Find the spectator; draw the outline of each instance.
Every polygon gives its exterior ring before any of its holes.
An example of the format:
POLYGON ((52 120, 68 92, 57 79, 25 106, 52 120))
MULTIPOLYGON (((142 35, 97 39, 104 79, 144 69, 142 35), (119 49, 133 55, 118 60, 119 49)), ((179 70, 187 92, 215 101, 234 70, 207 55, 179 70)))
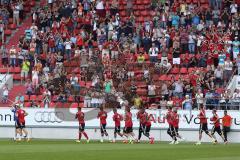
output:
POLYGON ((10 65, 11 67, 15 67, 16 65, 17 52, 14 45, 13 44, 10 50, 9 49, 10 57, 9 55, 10 61, 10 65))
POLYGON ((34 93, 33 91, 33 87, 32 83, 30 79, 27 79, 27 82, 25 84, 26 89, 26 93, 29 97, 30 100, 30 96, 34 93))
POLYGON ((21 85, 23 80, 25 81, 28 77, 28 74, 30 70, 30 62, 26 59, 24 59, 24 60, 21 67, 21 85))
POLYGON ((3 88, 2 97, 2 102, 3 104, 7 104, 8 103, 9 91, 7 83, 3 88))
POLYGON ((182 81, 181 80, 180 78, 178 81, 177 79, 176 83, 175 81, 173 85, 174 87, 173 93, 175 97, 177 97, 181 99, 183 96, 183 89, 184 85, 182 81))
POLYGON ((224 84, 225 86, 231 77, 232 76, 233 64, 230 60, 230 58, 228 57, 224 64, 223 74, 224 84))
POLYGON ((185 110, 192 110, 193 106, 193 104, 192 100, 188 94, 187 96, 186 94, 185 99, 182 103, 182 108, 185 110))

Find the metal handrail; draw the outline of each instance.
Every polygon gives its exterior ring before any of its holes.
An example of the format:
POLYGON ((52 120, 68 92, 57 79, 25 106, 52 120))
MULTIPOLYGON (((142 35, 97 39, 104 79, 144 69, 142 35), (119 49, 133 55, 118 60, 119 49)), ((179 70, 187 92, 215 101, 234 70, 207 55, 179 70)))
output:
MULTIPOLYGON (((7 75, 9 75, 9 69, 8 67, 6 74, 5 72, 4 76, 0 81, 0 83, 4 82, 4 79, 6 82, 7 78, 7 75)), ((0 67, 0 69, 1 69, 1 68, 0 67)))

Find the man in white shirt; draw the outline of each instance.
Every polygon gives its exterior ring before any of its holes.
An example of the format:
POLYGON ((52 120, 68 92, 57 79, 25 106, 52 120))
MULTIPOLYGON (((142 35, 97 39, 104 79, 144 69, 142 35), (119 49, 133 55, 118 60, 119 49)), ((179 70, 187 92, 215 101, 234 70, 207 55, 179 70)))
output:
POLYGON ((71 56, 71 50, 72 46, 71 48, 72 42, 67 38, 64 44, 65 46, 65 54, 67 55, 67 59, 70 60, 71 56))
POLYGON ((16 3, 13 7, 13 22, 15 25, 16 23, 18 27, 19 25, 19 20, 20 6, 17 4, 16 3))
POLYGON ((196 36, 191 32, 188 38, 188 44, 189 52, 192 54, 196 53, 195 52, 195 44, 196 36))
POLYGON ((232 76, 233 64, 228 56, 227 59, 224 63, 223 70, 224 68, 223 74, 224 82, 225 86, 231 77, 232 76))
POLYGON ((159 50, 155 45, 155 43, 152 43, 152 46, 149 50, 150 62, 152 63, 156 63, 157 61, 158 54, 159 50))

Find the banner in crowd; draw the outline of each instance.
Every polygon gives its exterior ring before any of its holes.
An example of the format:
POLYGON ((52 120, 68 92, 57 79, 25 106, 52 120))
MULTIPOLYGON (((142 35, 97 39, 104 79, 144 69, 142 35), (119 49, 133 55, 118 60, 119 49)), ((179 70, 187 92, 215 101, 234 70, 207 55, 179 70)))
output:
MULTIPOLYGON (((78 127, 78 122, 75 118, 75 115, 78 109, 61 109, 57 108, 45 109, 44 108, 38 109, 32 109, 28 108, 24 110, 29 114, 26 118, 26 127, 78 127)), ((180 116, 180 120, 179 127, 182 129, 199 129, 199 118, 197 117, 200 111, 193 111, 179 110, 178 113, 180 116)), ((166 121, 165 117, 167 110, 145 110, 149 114, 152 122, 152 129, 168 128, 168 125, 166 121)), ((82 109, 85 114, 85 122, 87 128, 99 128, 100 122, 97 117, 98 109, 82 109)), ((14 113, 8 108, 2 108, 0 111, 0 126, 14 126, 15 122, 14 121, 14 113)), ((233 118, 232 123, 231 129, 240 130, 240 111, 228 111, 228 114, 233 118)), ((106 110, 108 114, 107 121, 107 127, 111 128, 114 127, 113 114, 112 110, 106 110)), ((133 127, 139 127, 139 122, 137 118, 136 114, 139 110, 131 110, 133 117, 133 127)), ((208 110, 210 111, 205 111, 208 118, 209 130, 212 126, 210 119, 212 116, 212 111, 208 110)), ((219 118, 223 117, 223 111, 218 111, 219 118)), ((124 110, 119 108, 118 113, 124 115, 124 110)), ((124 121, 121 122, 122 128, 124 125, 124 121)))

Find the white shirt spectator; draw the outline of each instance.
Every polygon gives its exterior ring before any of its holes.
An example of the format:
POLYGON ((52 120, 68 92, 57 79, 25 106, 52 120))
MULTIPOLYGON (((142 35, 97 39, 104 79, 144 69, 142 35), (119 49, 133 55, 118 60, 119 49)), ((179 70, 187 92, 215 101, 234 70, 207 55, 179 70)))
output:
POLYGON ((224 70, 232 71, 233 65, 234 64, 230 61, 225 61, 224 66, 224 70))
POLYGON ((97 2, 96 9, 99 10, 103 10, 104 9, 104 5, 102 0, 101 0, 97 2))
POLYGON ((157 47, 153 47, 149 49, 149 52, 150 56, 158 56, 158 53, 159 51, 157 47))
POLYGON ((238 5, 236 4, 231 4, 230 7, 231 13, 233 14, 237 12, 238 5))
POLYGON ((67 41, 63 44, 65 44, 65 49, 71 49, 71 41, 67 41))

